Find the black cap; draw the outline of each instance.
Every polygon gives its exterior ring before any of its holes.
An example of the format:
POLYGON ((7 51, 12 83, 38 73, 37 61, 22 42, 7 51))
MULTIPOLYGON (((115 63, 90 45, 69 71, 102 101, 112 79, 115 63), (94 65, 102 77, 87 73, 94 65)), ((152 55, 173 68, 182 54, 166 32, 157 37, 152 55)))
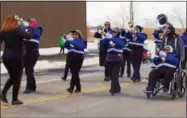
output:
POLYGON ((144 28, 139 25, 136 25, 135 28, 136 28, 141 32, 143 29, 144 28))

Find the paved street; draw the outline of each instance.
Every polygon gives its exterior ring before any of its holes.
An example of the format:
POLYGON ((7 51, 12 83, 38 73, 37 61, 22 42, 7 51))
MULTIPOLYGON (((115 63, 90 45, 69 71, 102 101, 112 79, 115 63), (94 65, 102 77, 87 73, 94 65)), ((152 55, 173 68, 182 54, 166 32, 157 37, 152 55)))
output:
MULTIPOLYGON (((143 80, 139 83, 133 84, 129 79, 125 77, 120 79, 122 90, 120 94, 116 94, 115 96, 111 96, 108 91, 109 90, 110 82, 103 82, 104 72, 102 67, 95 66, 82 68, 81 73, 82 93, 70 95, 65 91, 69 86, 69 81, 63 81, 59 79, 62 74, 62 70, 57 70, 45 71, 36 73, 37 83, 37 92, 27 95, 23 94, 25 86, 25 76, 23 77, 22 86, 20 93, 20 99, 24 101, 25 104, 20 106, 14 106, 7 104, 1 103, 1 116, 4 117, 178 117, 186 117, 186 101, 185 97, 181 99, 171 100, 171 96, 165 95, 160 94, 154 98, 148 100, 143 92, 144 88, 146 87, 146 83, 145 79, 150 71, 150 65, 146 64, 142 65, 141 72, 143 80)), ((1 78, 1 87, 3 86, 7 76, 3 75, 1 78)), ((9 102, 11 102, 11 90, 8 94, 9 102)))

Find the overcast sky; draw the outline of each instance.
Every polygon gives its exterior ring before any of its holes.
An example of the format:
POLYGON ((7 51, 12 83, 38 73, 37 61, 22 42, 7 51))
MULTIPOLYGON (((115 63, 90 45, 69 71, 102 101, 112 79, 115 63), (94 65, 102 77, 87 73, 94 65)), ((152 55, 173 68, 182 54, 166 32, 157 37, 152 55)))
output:
MULTIPOLYGON (((150 26, 156 26, 156 16, 161 13, 163 13, 167 14, 170 22, 174 24, 175 27, 182 27, 175 12, 171 12, 174 11, 172 10, 176 8, 182 19, 185 26, 186 26, 186 2, 134 2, 134 8, 135 16, 134 14, 135 23, 144 26, 152 25, 150 26)), ((120 18, 122 9, 125 9, 129 14, 129 2, 87 2, 87 24, 91 26, 95 26, 102 25, 106 20, 110 20, 113 24, 120 23, 122 23, 122 20, 120 18)), ((127 21, 126 19, 126 23, 127 25, 127 21)))

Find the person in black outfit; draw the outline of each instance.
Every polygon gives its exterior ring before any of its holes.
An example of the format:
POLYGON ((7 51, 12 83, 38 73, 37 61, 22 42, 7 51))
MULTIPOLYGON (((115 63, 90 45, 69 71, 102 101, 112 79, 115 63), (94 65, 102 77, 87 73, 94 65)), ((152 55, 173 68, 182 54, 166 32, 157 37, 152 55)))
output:
POLYGON ((24 43, 23 39, 29 39, 31 38, 33 33, 33 29, 31 28, 30 30, 32 31, 25 31, 21 28, 19 24, 20 22, 20 18, 16 15, 11 15, 7 17, 4 22, 0 32, 0 40, 2 40, 5 44, 5 46, 2 58, 4 64, 8 72, 10 77, 9 78, 6 82, 1 94, 1 100, 6 103, 8 103, 7 97, 6 96, 7 92, 12 85, 13 87, 12 104, 14 105, 23 104, 23 102, 18 99, 18 95, 20 87, 23 70, 23 65, 24 47, 24 43), (30 32, 32 33, 29 33, 30 32))
POLYGON ((82 37, 82 32, 79 30, 74 30, 72 31, 73 37, 74 39, 70 41, 67 41, 64 46, 66 48, 69 50, 68 57, 68 62, 67 62, 72 74, 70 85, 70 87, 66 90, 70 93, 73 93, 73 90, 75 93, 77 93, 81 92, 81 85, 79 75, 80 70, 82 66, 84 58, 84 49, 86 48, 86 44, 82 37), (74 87, 76 86, 76 90, 74 91, 74 87))
POLYGON ((39 57, 39 52, 40 38, 43 32, 43 29, 39 26, 37 25, 36 20, 35 18, 31 18, 29 19, 28 20, 29 26, 24 27, 27 28, 32 28, 36 31, 35 32, 32 38, 33 39, 27 40, 24 41, 26 52, 24 58, 24 65, 27 78, 26 91, 25 89, 24 93, 28 93, 35 92, 36 90, 36 82, 34 74, 34 67, 39 57))

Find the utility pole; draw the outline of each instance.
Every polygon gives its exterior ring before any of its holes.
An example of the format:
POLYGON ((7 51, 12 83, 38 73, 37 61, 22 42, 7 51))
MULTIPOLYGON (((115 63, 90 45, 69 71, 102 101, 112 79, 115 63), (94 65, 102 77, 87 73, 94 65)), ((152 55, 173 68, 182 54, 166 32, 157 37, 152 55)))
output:
POLYGON ((133 0, 131 0, 130 3, 130 22, 134 22, 134 17, 133 4, 133 0))

